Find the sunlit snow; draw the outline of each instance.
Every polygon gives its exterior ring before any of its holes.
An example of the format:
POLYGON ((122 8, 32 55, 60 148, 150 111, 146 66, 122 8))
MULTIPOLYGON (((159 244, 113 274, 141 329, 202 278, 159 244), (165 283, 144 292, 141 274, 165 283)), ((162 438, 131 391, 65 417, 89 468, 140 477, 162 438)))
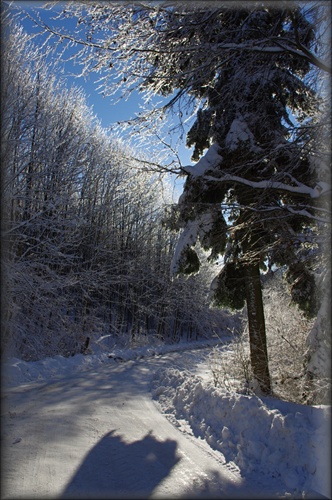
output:
POLYGON ((213 144, 202 157, 194 166, 187 166, 183 168, 186 172, 194 177, 204 176, 206 172, 211 171, 217 167, 223 160, 222 156, 219 153, 220 148, 217 144, 213 144))
MULTIPOLYGON (((277 399, 238 394, 214 387, 207 362, 207 354, 214 342, 195 342, 172 345, 146 346, 133 349, 123 349, 115 348, 111 351, 88 355, 77 355, 67 359, 59 356, 29 363, 12 357, 3 364, 3 386, 6 392, 22 388, 23 392, 29 389, 29 382, 50 383, 55 380, 63 381, 74 374, 82 374, 88 382, 91 373, 97 374, 99 369, 109 366, 109 382, 116 387, 137 362, 150 378, 150 398, 154 399, 159 409, 178 430, 190 438, 203 440, 214 452, 219 454, 221 462, 235 470, 245 478, 257 477, 267 488, 271 481, 271 498, 330 498, 331 492, 330 485, 329 438, 330 406, 313 407, 284 402, 277 399), (274 488, 275 483, 283 485, 278 495, 274 488), (121 366, 121 371, 111 370, 112 366, 121 366)), ((24 439, 22 435, 13 435, 11 445, 20 446, 24 439)), ((240 498, 247 498, 245 490, 240 498)))

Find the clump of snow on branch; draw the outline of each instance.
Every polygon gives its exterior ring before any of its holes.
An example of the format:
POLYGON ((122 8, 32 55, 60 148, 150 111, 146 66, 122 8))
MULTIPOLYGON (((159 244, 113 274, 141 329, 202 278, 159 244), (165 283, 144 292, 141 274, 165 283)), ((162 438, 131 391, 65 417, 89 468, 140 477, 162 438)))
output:
MULTIPOLYGON (((170 271, 171 277, 178 273, 181 266, 181 259, 189 248, 195 245, 198 239, 198 238, 202 241, 208 232, 212 229, 214 221, 213 214, 210 210, 208 210, 196 216, 195 220, 189 220, 183 229, 178 241, 171 264, 170 271)), ((220 148, 217 144, 213 144, 202 158, 193 166, 187 166, 183 168, 187 173, 194 177, 199 177, 203 176, 208 172, 213 173, 214 169, 217 169, 223 159, 219 152, 220 148)), ((186 203, 186 193, 184 192, 179 199, 179 205, 186 203)))
POLYGON ((185 252, 191 247, 195 245, 198 239, 203 240, 204 237, 212 228, 214 220, 213 219, 213 213, 210 211, 206 211, 201 214, 194 220, 189 220, 186 226, 183 230, 180 236, 172 259, 171 266, 171 276, 175 276, 179 271, 180 266, 181 268, 181 259, 185 252))
POLYGON ((171 276, 175 276, 179 271, 180 266, 181 262, 181 258, 185 250, 189 248, 196 243, 198 231, 198 220, 194 221, 190 221, 181 234, 176 246, 171 263, 170 272, 171 276))
POLYGON ((220 148, 218 144, 213 144, 207 151, 203 157, 193 166, 187 166, 183 167, 186 173, 187 173, 194 177, 199 177, 204 175, 208 172, 213 172, 214 169, 220 165, 224 158, 219 154, 220 148))
POLYGON ((253 152, 258 152, 262 150, 255 145, 255 141, 254 136, 250 130, 243 116, 240 113, 233 121, 230 128, 225 140, 225 144, 231 151, 235 151, 239 146, 241 142, 249 142, 253 152))

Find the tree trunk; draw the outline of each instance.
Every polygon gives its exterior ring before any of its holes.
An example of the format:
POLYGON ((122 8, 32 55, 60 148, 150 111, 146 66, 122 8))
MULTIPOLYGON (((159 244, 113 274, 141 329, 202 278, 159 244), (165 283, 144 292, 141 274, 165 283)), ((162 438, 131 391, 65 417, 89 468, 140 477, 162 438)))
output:
POLYGON ((253 374, 258 383, 263 394, 269 394, 271 391, 271 383, 268 365, 268 361, 266 335, 262 293, 260 277, 259 265, 255 263, 250 263, 246 268, 246 295, 249 329, 250 355, 251 363, 253 374))

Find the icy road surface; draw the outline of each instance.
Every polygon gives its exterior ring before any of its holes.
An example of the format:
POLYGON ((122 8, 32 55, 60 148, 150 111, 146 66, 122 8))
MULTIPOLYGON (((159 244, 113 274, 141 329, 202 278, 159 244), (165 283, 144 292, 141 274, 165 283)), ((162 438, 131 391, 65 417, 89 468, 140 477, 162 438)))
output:
POLYGON ((121 363, 106 363, 94 370, 45 383, 32 383, 5 390, 3 403, 4 427, 2 466, 2 499, 91 498, 95 499, 104 498, 267 498, 280 497, 277 485, 267 478, 244 479, 235 467, 225 464, 223 455, 211 449, 205 441, 179 431, 160 412, 151 397, 150 384, 153 373, 160 367, 181 362, 182 353, 173 353, 162 357, 121 363))

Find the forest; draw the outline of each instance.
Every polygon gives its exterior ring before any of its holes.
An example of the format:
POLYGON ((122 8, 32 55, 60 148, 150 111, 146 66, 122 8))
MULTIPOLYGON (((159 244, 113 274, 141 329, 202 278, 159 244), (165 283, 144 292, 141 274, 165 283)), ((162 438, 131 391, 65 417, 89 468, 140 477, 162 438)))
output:
MULTIPOLYGON (((127 6, 70 2, 53 17, 58 22, 69 17, 77 22, 74 33, 47 25, 37 11, 33 18, 46 37, 42 45, 25 32, 15 16, 4 17, 7 31, 2 43, 2 274, 2 352, 31 362, 54 354, 68 357, 84 352, 87 337, 91 343, 108 334, 120 345, 132 346, 156 341, 170 343, 217 337, 227 332, 234 337, 237 367, 245 378, 254 379, 263 393, 269 394, 277 382, 285 386, 281 396, 310 404, 329 401, 330 326, 329 319, 330 289, 330 129, 328 43, 324 39, 328 16, 318 3, 306 8, 250 9, 235 10, 226 6, 178 7, 142 2, 127 6), (75 46, 85 73, 99 68, 105 94, 143 92, 146 104, 154 94, 170 98, 166 105, 148 108, 133 122, 124 124, 128 137, 139 136, 139 146, 104 129, 86 102, 84 91, 61 78, 61 59, 54 57, 53 43, 75 46), (193 147, 193 167, 174 162, 149 162, 142 152, 146 144, 166 143, 167 137, 161 137, 166 118, 173 113, 178 119, 171 132, 184 136, 185 115, 195 117, 190 129, 185 132, 188 147, 193 147), (175 200, 169 175, 183 178, 183 195, 175 200)), ((217 357, 212 363, 216 386, 228 381, 231 368, 217 357)))
POLYGON ((183 338, 193 339, 219 329, 224 317, 219 311, 209 312, 205 280, 195 277, 171 280, 169 269, 176 242, 176 233, 167 229, 164 223, 172 200, 171 187, 156 175, 141 170, 129 148, 103 130, 85 102, 84 94, 76 88, 67 89, 57 78, 57 69, 54 63, 45 64, 44 54, 29 42, 29 37, 18 27, 11 34, 4 49, 3 70, 7 73, 3 88, 3 145, 3 163, 6 167, 4 187, 3 222, 6 229, 3 239, 3 252, 6 262, 5 332, 3 336, 3 347, 12 342, 24 360, 35 360, 42 356, 58 354, 66 356, 80 352, 88 335, 91 339, 111 333, 123 341, 134 341, 137 336, 150 335, 168 341, 175 342, 183 338), (190 306, 196 304, 194 313, 190 306))

